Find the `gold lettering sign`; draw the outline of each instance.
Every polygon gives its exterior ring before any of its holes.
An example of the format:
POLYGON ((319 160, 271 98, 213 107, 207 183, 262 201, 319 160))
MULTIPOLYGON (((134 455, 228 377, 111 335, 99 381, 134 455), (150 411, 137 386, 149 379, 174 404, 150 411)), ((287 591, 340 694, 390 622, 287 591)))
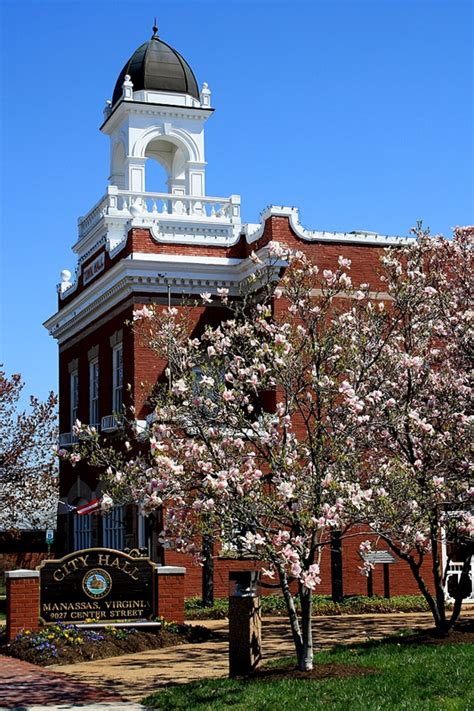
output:
POLYGON ((56 620, 76 622, 88 618, 107 620, 132 618, 135 620, 152 618, 156 613, 155 586, 155 565, 146 557, 133 557, 120 551, 100 548, 74 552, 59 560, 44 561, 39 567, 40 573, 40 600, 41 618, 45 623, 56 620))

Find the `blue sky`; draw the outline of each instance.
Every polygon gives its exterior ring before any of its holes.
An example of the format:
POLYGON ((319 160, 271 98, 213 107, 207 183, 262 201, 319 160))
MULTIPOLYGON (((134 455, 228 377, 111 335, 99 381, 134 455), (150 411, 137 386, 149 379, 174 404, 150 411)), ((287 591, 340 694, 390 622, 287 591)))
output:
POLYGON ((310 229, 341 230, 364 229, 403 235, 420 218, 436 232, 449 234, 452 225, 473 223, 472 80, 472 2, 456 0, 285 0, 183 0, 179 2, 128 0, 0 0, 1 19, 2 146, 1 223, 1 359, 9 372, 22 372, 29 390, 43 397, 57 386, 57 347, 41 324, 56 309, 56 287, 61 269, 76 267, 70 247, 76 241, 77 217, 87 212, 105 191, 108 172, 108 138, 98 132, 105 100, 110 98, 119 71, 136 47, 150 37, 154 16, 158 15, 159 35, 185 56, 201 82, 208 81, 216 111, 206 128, 207 192, 211 195, 242 194, 243 219, 254 223, 267 203, 299 206, 303 224, 310 229))

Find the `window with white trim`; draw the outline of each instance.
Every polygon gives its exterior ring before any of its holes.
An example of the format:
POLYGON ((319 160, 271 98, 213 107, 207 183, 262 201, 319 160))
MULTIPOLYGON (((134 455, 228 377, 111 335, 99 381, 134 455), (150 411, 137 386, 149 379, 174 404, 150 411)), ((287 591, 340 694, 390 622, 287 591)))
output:
POLYGON ((110 512, 102 518, 103 534, 103 547, 121 550, 124 546, 124 534, 125 530, 123 518, 124 510, 122 506, 112 508, 110 512))
POLYGON ((72 429, 77 419, 78 415, 79 384, 78 370, 75 370, 70 373, 70 425, 72 429))
POLYGON ((123 351, 122 342, 113 348, 112 355, 113 380, 112 385, 112 407, 113 411, 120 414, 122 412, 123 396, 123 351))
MULTIPOLYGON (((92 515, 79 515, 75 514, 73 520, 74 550, 80 550, 90 548, 92 544, 92 515)), ((84 499, 82 499, 75 505, 81 505, 88 502, 84 499)))
POLYGON ((99 366, 98 357, 89 362, 89 424, 96 427, 100 421, 99 416, 99 366))

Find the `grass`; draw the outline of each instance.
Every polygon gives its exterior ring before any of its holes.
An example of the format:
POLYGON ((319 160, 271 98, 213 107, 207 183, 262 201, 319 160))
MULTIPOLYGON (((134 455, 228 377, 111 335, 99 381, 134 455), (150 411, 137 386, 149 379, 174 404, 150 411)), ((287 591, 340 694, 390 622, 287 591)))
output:
POLYGON ((338 711, 464 711, 474 708, 474 694, 471 671, 474 667, 474 646, 466 644, 425 645, 381 642, 371 643, 336 649, 315 655, 315 664, 326 663, 348 664, 377 669, 374 675, 340 679, 306 680, 293 679, 260 681, 229 679, 206 680, 166 689, 144 699, 143 704, 154 709, 170 711, 175 709, 224 711, 230 709, 234 711, 248 711, 253 708, 262 711, 311 711, 319 709, 338 711))
MULTIPOLYGON (((396 596, 389 599, 381 597, 353 596, 345 598, 342 603, 334 603, 329 596, 315 595, 313 599, 313 612, 314 616, 348 614, 375 613, 406 612, 424 612, 429 610, 423 597, 418 595, 396 596)), ((185 601, 185 616, 186 620, 222 619, 228 616, 228 599, 216 599, 214 607, 204 607, 200 598, 190 598, 185 601)), ((267 615, 273 615, 282 616, 286 615, 286 607, 282 595, 266 595, 261 597, 262 614, 267 615)))

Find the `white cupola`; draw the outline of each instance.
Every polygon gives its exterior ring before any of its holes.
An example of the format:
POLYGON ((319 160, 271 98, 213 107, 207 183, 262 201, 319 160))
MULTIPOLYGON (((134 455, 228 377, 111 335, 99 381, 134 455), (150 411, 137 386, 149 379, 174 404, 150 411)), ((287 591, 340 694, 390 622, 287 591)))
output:
POLYGON ((204 125, 212 112, 209 87, 205 82, 200 92, 194 74, 187 62, 178 52, 159 38, 155 25, 151 39, 139 47, 126 63, 118 77, 111 102, 107 102, 104 112, 106 118, 100 130, 111 137, 110 185, 135 194, 150 191, 145 181, 145 164, 148 159, 157 160, 167 173, 168 194, 199 197, 205 195, 204 125))
MULTIPOLYGON (((103 196, 78 222, 78 240, 72 248, 79 258, 75 280, 63 277, 59 290, 61 300, 71 295, 78 285, 77 276, 95 251, 105 244, 105 250, 114 258, 124 247, 133 228, 149 229, 153 241, 160 244, 229 245, 238 241, 241 230, 240 196, 216 197, 206 195, 205 170, 204 124, 214 111, 211 105, 211 93, 206 82, 199 91, 195 75, 186 61, 178 52, 160 39, 154 26, 152 38, 139 47, 125 64, 117 79, 111 100, 106 102, 101 131, 110 137, 110 162, 109 183, 103 196), (154 187, 147 184, 146 161, 156 161, 166 173, 166 183, 162 192, 155 192, 154 187)), ((100 261, 100 271, 105 264, 100 261)))

